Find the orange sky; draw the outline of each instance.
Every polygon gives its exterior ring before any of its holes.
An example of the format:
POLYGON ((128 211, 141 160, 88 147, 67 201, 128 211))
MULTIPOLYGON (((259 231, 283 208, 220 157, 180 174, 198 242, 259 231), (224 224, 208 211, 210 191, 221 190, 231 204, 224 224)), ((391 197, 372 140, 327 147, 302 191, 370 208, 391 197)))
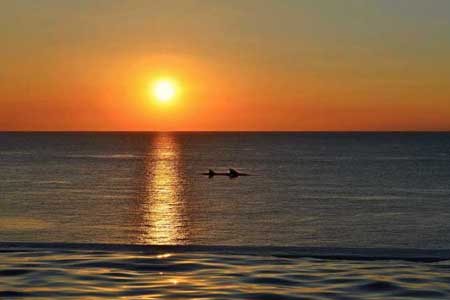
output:
POLYGON ((0 130, 304 130, 450 130, 450 2, 437 0, 431 3, 417 0, 381 1, 268 1, 263 4, 259 1, 78 1, 71 3, 53 0, 43 0, 38 3, 30 1, 5 1, 0 4, 0 66, 0 130), (159 105, 149 96, 148 85, 161 76, 173 77, 181 87, 180 93, 170 105, 159 105))

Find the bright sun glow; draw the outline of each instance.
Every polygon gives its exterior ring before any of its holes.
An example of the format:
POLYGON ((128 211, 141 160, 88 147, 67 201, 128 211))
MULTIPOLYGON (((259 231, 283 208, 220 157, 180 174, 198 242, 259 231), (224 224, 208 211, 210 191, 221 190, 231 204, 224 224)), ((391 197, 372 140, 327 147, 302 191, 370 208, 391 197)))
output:
POLYGON ((156 81, 152 87, 152 93, 155 98, 160 102, 170 102, 175 96, 177 92, 177 88, 175 82, 171 80, 165 79, 161 79, 157 81, 156 81))

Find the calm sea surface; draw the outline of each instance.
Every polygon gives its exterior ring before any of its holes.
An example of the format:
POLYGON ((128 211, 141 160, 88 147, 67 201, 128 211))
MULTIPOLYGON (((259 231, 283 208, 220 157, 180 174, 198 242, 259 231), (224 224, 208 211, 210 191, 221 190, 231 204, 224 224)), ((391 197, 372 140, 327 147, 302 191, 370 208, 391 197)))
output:
POLYGON ((317 299, 450 299, 450 147, 450 134, 446 133, 0 133, 0 299, 253 299, 268 300, 317 299), (210 169, 225 173, 229 167, 253 175, 231 179, 224 176, 210 178, 200 174, 210 169))
POLYGON ((138 244, 288 246, 450 249, 450 134, 446 133, 0 133, 0 241, 138 244), (254 176, 231 179, 224 177, 209 178, 199 174, 210 169, 225 172, 231 167, 254 176))

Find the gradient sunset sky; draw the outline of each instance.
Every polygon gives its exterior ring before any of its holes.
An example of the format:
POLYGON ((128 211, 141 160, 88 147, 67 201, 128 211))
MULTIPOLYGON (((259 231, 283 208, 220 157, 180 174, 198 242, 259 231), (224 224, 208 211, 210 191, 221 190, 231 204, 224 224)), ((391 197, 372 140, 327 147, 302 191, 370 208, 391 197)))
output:
POLYGON ((450 0, 375 0, 371 1, 289 0, 118 1, 5 0, 0 2, 0 130, 267 130, 345 131, 354 130, 450 130, 450 0), (179 88, 176 98, 168 105, 155 102, 148 90, 153 81, 163 77, 175 80, 179 88))

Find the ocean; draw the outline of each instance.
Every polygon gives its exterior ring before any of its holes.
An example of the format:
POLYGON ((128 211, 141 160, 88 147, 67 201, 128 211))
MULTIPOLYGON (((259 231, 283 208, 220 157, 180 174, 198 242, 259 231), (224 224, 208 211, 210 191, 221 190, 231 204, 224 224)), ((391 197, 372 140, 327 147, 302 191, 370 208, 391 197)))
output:
POLYGON ((0 298, 67 299, 148 299, 413 299, 448 299, 450 295, 450 167, 450 133, 415 133, 237 132, 195 132, 108 133, 74 132, 70 133, 0 133, 0 280, 0 298), (251 175, 234 178, 202 175, 210 169, 225 173, 231 168, 251 175))

